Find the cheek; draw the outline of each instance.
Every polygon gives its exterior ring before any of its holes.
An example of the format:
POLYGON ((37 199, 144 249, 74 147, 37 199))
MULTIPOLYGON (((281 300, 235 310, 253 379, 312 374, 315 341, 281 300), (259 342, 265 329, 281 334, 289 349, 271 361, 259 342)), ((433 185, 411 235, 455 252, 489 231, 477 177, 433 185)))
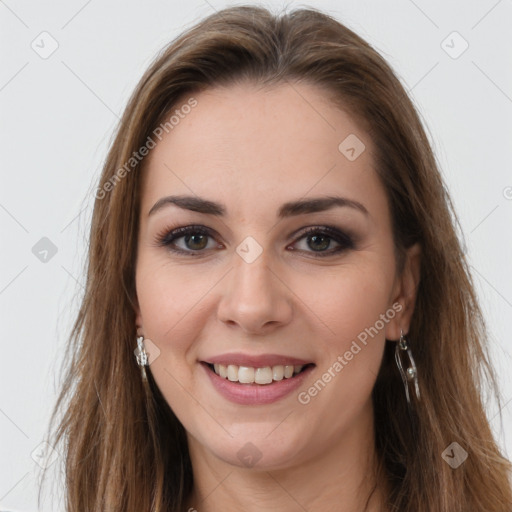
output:
POLYGON ((180 381, 185 377, 176 374, 176 370, 180 375, 186 367, 182 364, 186 356, 188 348, 188 341, 191 337, 190 330, 191 326, 187 320, 187 311, 191 310, 194 301, 193 282, 188 283, 180 281, 179 274, 175 272, 170 277, 170 271, 161 265, 153 264, 146 264, 142 260, 136 274, 137 295, 142 321, 144 336, 157 346, 160 356, 151 363, 151 372, 161 390, 168 390, 175 394, 173 390, 175 386, 171 374, 180 381), (172 363, 178 359, 182 362, 179 366, 172 363))
MULTIPOLYGON (((310 317, 320 329, 312 334, 315 343, 322 347, 318 370, 321 382, 308 384, 314 388, 305 389, 304 403, 310 399, 315 401, 317 407, 331 408, 330 403, 344 404, 345 410, 342 414, 348 417, 363 406, 371 392, 381 364, 385 341, 385 325, 394 317, 395 311, 391 309, 388 301, 391 287, 390 273, 383 272, 381 264, 360 264, 339 267, 331 273, 305 279, 301 277, 302 287, 298 293, 313 312, 310 317)), ((297 279, 297 290, 300 286, 297 279)))
POLYGON ((173 266, 160 257, 156 258, 142 257, 138 265, 136 276, 137 295, 146 337, 153 337, 155 342, 168 345, 171 340, 186 339, 184 329, 194 327, 188 319, 196 313, 201 307, 200 303, 206 292, 214 286, 215 280, 210 272, 201 272, 193 265, 189 268, 173 266))
POLYGON ((187 320, 187 313, 195 302, 194 281, 187 281, 181 274, 160 261, 151 259, 143 256, 138 263, 136 273, 136 283, 138 302, 140 310, 145 338, 149 339, 158 348, 159 356, 150 363, 150 371, 166 401, 174 410, 179 410, 186 406, 183 389, 188 380, 189 366, 184 364, 189 346, 188 340, 191 339, 191 324, 187 320))
MULTIPOLYGON (((381 314, 385 314, 389 306, 389 298, 391 286, 390 276, 378 265, 347 265, 328 272, 297 276, 296 281, 292 286, 297 295, 302 299, 311 313, 311 318, 317 318, 316 324, 324 331, 327 338, 341 347, 375 324, 379 319, 381 314)), ((379 323, 380 330, 385 331, 379 323)))

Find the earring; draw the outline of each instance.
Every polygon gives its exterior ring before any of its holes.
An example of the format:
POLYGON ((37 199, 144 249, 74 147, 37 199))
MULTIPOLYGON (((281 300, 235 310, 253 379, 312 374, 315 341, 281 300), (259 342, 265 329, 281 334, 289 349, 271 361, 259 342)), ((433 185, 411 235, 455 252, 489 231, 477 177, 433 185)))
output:
POLYGON ((395 352, 395 359, 403 381, 408 404, 410 404, 409 382, 413 382, 415 390, 416 398, 420 401, 420 391, 418 383, 417 370, 412 354, 411 348, 409 347, 403 331, 401 330, 400 338, 396 345, 395 352), (404 371, 400 355, 402 351, 407 353, 411 365, 404 371))
POLYGON ((145 349, 143 342, 144 336, 137 337, 137 347, 134 352, 135 352, 136 360, 141 369, 142 376, 143 380, 147 380, 147 374, 146 376, 145 366, 148 366, 148 356, 145 349))

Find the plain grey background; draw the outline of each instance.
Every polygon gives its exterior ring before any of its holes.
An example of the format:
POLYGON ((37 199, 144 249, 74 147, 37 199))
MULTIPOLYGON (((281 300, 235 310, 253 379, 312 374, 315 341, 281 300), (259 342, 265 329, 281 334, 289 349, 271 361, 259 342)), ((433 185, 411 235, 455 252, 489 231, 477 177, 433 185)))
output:
MULTIPOLYGON (((59 386, 59 363, 83 288, 83 267, 95 184, 118 119, 131 92, 155 54, 175 36, 205 16, 235 2, 196 0, 188 2, 89 0, 49 2, 0 0, 0 31, 2 54, 0 73, 1 156, 0 221, 2 232, 0 303, 2 325, 0 405, 0 510, 37 511, 36 501, 41 445, 59 386)), ((512 451, 512 342, 509 330, 512 316, 512 166, 512 2, 508 0, 456 1, 397 0, 389 1, 324 0, 306 3, 273 1, 261 4, 276 11, 309 5, 327 11, 366 39, 387 59, 414 100, 422 116, 460 219, 475 282, 490 330, 493 359, 499 374, 503 403, 503 425, 495 402, 488 402, 488 414, 500 443, 510 458, 512 451)), ((47 499, 43 511, 64 510, 57 497, 47 499)), ((51 469, 57 473, 61 456, 53 452, 51 469)))

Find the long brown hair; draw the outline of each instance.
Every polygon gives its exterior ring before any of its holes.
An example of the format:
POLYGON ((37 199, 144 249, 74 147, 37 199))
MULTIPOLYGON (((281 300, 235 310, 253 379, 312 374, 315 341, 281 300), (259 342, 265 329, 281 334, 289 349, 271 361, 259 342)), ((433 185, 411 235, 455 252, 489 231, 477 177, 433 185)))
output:
POLYGON ((414 106, 389 65, 368 43, 332 17, 313 9, 301 9, 278 16, 261 7, 241 6, 220 10, 181 35, 159 54, 138 84, 126 108, 104 166, 95 202, 91 230, 85 295, 70 337, 63 385, 49 425, 59 422, 49 442, 54 446, 64 443, 67 511, 71 512, 122 511, 183 511, 193 486, 192 471, 184 429, 169 407, 148 371, 148 381, 144 385, 135 358, 135 268, 140 196, 140 178, 144 160, 126 165, 178 102, 212 86, 248 81, 264 85, 303 81, 321 87, 330 98, 362 123, 376 148, 374 166, 385 188, 391 209, 397 261, 402 261, 405 249, 418 241, 422 248, 421 278, 409 335, 413 341, 422 399, 409 408, 393 359, 393 344, 389 341, 373 394, 377 451, 391 487, 387 507, 391 511, 442 512, 511 512, 510 463, 501 455, 486 418, 482 396, 487 384, 499 400, 495 377, 486 352, 486 328, 458 234, 459 224, 427 137, 414 106), (469 453, 466 461, 454 470, 442 457, 444 450, 455 441, 469 453))

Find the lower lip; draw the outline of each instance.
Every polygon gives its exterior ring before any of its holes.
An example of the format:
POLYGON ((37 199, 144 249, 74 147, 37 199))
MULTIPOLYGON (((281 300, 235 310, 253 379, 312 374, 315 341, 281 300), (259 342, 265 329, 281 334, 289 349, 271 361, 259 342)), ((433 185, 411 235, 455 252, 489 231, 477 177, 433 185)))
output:
POLYGON ((206 363, 201 364, 216 390, 226 399, 234 403, 242 405, 259 405, 273 403, 283 398, 291 393, 298 388, 313 369, 313 365, 291 378, 284 378, 280 381, 273 381, 272 383, 263 385, 254 383, 250 384, 241 384, 237 382, 233 382, 221 377, 209 368, 206 363))

